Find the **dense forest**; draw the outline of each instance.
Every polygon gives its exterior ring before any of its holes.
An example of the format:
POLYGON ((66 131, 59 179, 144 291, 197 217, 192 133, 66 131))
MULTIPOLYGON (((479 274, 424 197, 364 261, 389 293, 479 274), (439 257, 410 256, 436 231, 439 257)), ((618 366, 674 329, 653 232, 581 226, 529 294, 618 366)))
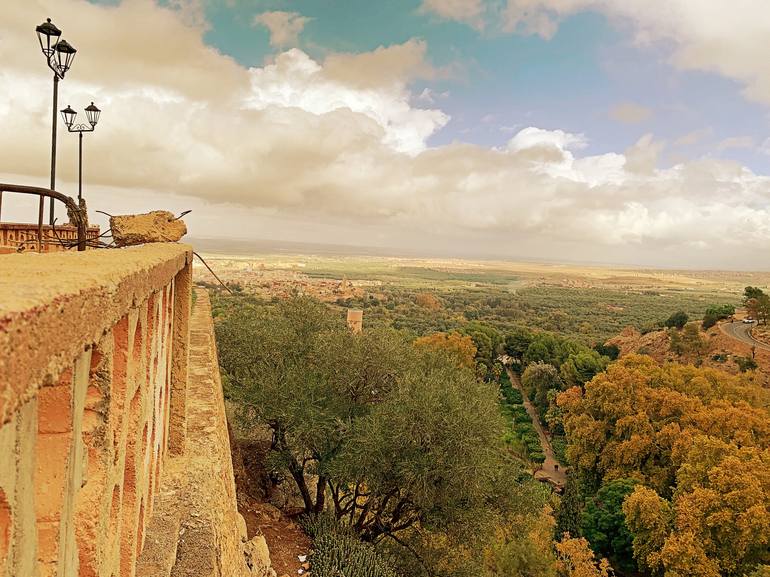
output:
MULTIPOLYGON (((217 338, 227 397, 243 430, 262 431, 270 438, 270 466, 276 482, 293 486, 302 524, 315 543, 313 575, 590 577, 606 575, 768 577, 770 570, 770 392, 761 386, 752 369, 734 376, 714 369, 655 361, 639 354, 618 358, 618 349, 598 342, 514 324, 507 329, 475 319, 438 330, 418 330, 379 318, 358 335, 349 332, 338 307, 301 297, 269 302, 243 295, 215 297, 217 338), (560 464, 569 472, 563 494, 533 477, 544 457, 532 422, 521 404, 526 400, 534 406, 560 464)), ((666 314, 655 324, 682 335, 688 325, 666 314)), ((438 310, 431 298, 419 297, 412 305, 424 310, 438 310)), ((721 319, 729 305, 709 308, 721 319)))

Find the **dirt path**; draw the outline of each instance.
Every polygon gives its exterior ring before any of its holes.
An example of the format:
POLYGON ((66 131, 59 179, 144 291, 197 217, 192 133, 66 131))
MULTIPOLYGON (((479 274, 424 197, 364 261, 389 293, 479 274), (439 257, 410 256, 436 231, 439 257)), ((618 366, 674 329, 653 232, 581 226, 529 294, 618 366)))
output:
POLYGON ((307 556, 311 548, 311 541, 292 517, 271 503, 270 496, 274 491, 265 463, 269 453, 269 441, 236 441, 231 437, 231 445, 237 492, 238 510, 246 521, 248 538, 262 534, 269 548, 271 563, 278 577, 299 575, 301 570, 306 571, 307 567, 300 558, 307 556))
POLYGON ((535 477, 539 479, 545 479, 557 486, 563 488, 566 483, 566 474, 555 457, 550 441, 545 432, 542 426, 538 415, 536 409, 529 400, 522 386, 518 376, 506 367, 512 385, 522 393, 523 403, 537 433, 540 440, 542 451, 545 456, 545 460, 540 469, 535 472, 535 477))
POLYGON ((299 558, 307 556, 311 547, 311 541, 297 524, 272 505, 249 498, 240 500, 239 505, 239 511, 245 518, 249 538, 257 534, 263 534, 268 545, 272 567, 279 577, 286 575, 298 575, 300 570, 306 571, 307 567, 299 558))

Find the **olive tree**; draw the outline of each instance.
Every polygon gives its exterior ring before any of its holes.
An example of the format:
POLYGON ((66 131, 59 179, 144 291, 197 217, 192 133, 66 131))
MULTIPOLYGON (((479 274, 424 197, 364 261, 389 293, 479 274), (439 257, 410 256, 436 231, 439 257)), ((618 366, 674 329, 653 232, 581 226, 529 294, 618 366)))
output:
POLYGON ((303 498, 305 513, 314 515, 326 510, 351 527, 363 539, 375 543, 386 538, 403 543, 399 535, 415 531, 470 532, 510 504, 504 496, 516 474, 505 462, 497 388, 478 379, 473 368, 460 368, 445 350, 415 346, 401 334, 391 329, 369 330, 357 336, 347 330, 340 315, 324 305, 306 298, 294 298, 271 307, 245 305, 231 308, 216 324, 222 370, 244 426, 267 426, 272 434, 273 463, 289 473, 303 498))

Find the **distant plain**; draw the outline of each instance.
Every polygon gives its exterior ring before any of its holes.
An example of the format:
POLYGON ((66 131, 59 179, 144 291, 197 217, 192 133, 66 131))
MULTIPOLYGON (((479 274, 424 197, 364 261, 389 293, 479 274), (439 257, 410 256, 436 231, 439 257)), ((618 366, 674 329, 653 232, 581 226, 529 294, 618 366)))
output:
MULTIPOLYGON (((683 310, 693 319, 700 318, 709 305, 722 303, 739 304, 743 288, 748 285, 767 287, 770 282, 770 272, 675 270, 554 263, 353 254, 352 247, 316 246, 275 243, 252 247, 250 254, 223 252, 221 247, 204 247, 203 257, 222 279, 260 297, 273 297, 298 292, 308 292, 342 307, 364 308, 368 324, 387 324, 419 334, 457 329, 467 322, 478 321, 506 330, 514 326, 523 326, 562 333, 592 344, 610 338, 629 325, 644 331, 666 319, 672 312, 683 310), (426 307, 416 296, 427 292, 435 297, 437 303, 426 307), (346 282, 350 291, 338 285, 346 282)), ((205 268, 198 264, 195 277, 206 282, 215 281, 205 268)))

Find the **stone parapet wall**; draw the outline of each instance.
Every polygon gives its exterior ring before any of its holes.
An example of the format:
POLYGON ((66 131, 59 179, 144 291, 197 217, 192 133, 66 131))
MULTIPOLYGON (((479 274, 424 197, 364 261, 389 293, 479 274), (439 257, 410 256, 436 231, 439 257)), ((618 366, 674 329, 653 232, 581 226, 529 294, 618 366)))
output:
POLYGON ((171 458, 161 489, 163 503, 154 515, 147 533, 147 544, 139 560, 136 577, 266 577, 275 574, 271 571, 269 553, 263 536, 258 536, 247 542, 246 523, 237 510, 236 492, 225 411, 209 297, 205 290, 197 289, 191 320, 191 329, 186 421, 187 435, 183 456, 171 458), (180 535, 171 548, 165 535, 180 535))
POLYGON ((120 251, 93 251, 85 253, 10 255, 0 256, 0 459, 0 500, 8 513, 0 525, 0 574, 5 576, 112 577, 133 575, 136 558, 142 548, 147 520, 152 512, 168 452, 174 351, 180 348, 171 336, 188 334, 191 250, 179 244, 120 251))
POLYGON ((245 526, 236 509, 231 462, 207 294, 199 295, 192 346, 190 338, 192 253, 189 246, 167 243, 122 249, 48 254, 16 254, 0 256, 0 577, 242 577, 268 574, 269 558, 263 541, 246 542, 245 526))

